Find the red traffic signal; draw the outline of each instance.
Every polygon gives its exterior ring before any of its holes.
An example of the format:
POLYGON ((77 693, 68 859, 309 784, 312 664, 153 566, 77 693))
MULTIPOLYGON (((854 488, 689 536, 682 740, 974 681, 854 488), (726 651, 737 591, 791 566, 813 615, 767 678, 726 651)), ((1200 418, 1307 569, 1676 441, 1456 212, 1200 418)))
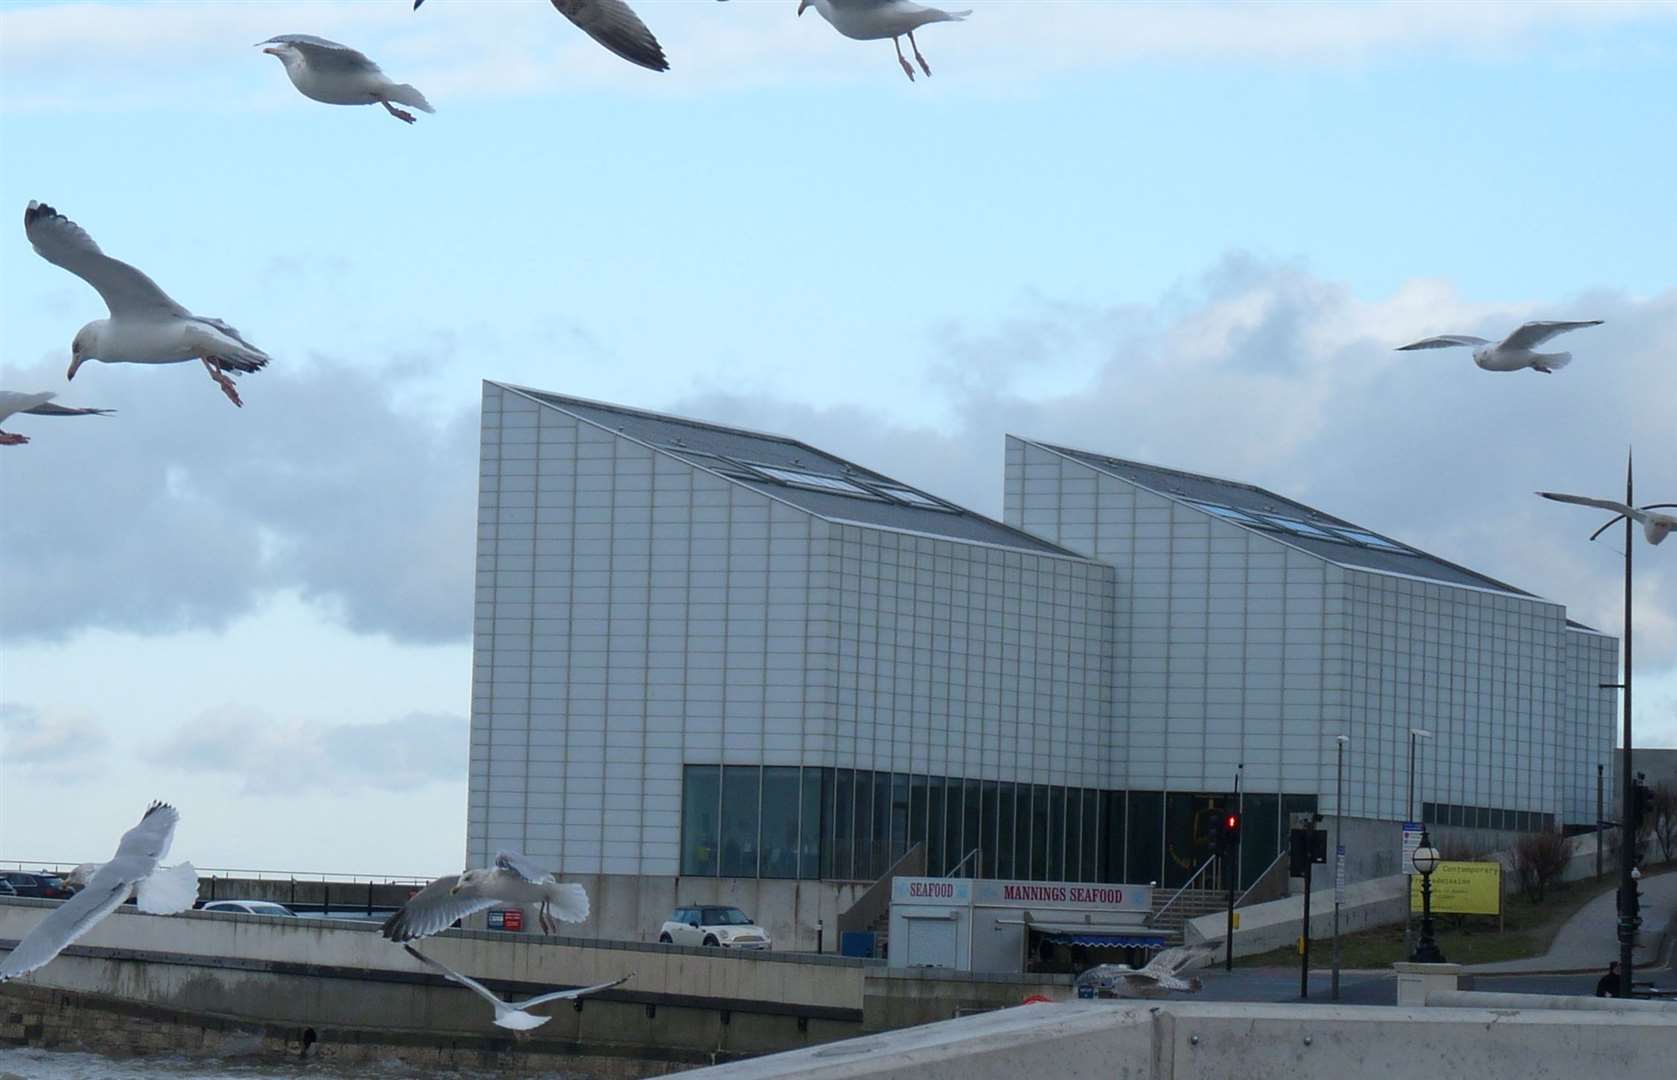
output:
POLYGON ((1212 830, 1214 842, 1219 849, 1231 848, 1239 844, 1240 816, 1238 812, 1224 809, 1214 820, 1212 830))

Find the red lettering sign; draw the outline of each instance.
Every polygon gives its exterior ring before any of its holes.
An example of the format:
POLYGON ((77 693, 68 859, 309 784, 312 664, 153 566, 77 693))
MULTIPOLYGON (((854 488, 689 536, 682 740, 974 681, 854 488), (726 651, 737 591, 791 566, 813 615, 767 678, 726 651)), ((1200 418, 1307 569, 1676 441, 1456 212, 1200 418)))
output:
POLYGON ((908 892, 911 897, 953 898, 955 891, 954 883, 931 882, 910 882, 908 892))
POLYGON ((503 913, 503 929, 510 931, 522 931, 523 913, 521 909, 505 909, 503 913))

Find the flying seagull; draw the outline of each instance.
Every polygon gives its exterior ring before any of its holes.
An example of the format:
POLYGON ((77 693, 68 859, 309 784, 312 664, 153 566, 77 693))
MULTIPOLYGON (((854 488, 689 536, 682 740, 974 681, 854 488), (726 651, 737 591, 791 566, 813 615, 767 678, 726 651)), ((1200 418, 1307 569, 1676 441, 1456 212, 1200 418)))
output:
MULTIPOLYGON (((553 7, 600 44, 622 59, 657 72, 669 70, 669 64, 657 39, 628 4, 620 0, 551 0, 553 7)), ((413 9, 417 10, 425 0, 414 0, 413 9)))
POLYGON ((24 937, 0 965, 0 982, 19 977, 43 967, 134 894, 140 912, 169 916, 190 909, 197 898, 198 880, 195 868, 188 861, 172 867, 158 866, 167 854, 180 816, 173 806, 154 802, 143 815, 141 822, 124 834, 114 857, 95 872, 86 887, 58 906, 24 937))
POLYGON ((914 30, 930 23, 946 21, 961 21, 971 14, 970 10, 950 12, 905 0, 800 0, 797 12, 800 17, 806 9, 813 6, 841 35, 857 40, 893 39, 901 67, 912 82, 915 78, 914 69, 901 52, 900 37, 906 35, 910 41, 915 59, 928 77, 932 74, 914 39, 914 30))
POLYGON ((1508 372, 1529 368, 1548 375, 1570 363, 1573 356, 1568 352, 1542 354, 1533 350, 1558 335, 1578 328, 1601 325, 1603 320, 1582 321, 1539 321, 1527 322, 1498 343, 1470 335, 1445 335, 1428 338, 1400 347, 1396 351, 1406 351, 1463 346, 1474 346, 1473 359, 1477 366, 1487 371, 1508 372))
POLYGON ((235 406, 243 406, 234 383, 225 371, 254 372, 268 365, 270 357, 242 337, 233 327, 218 319, 193 315, 163 292, 149 277, 134 267, 105 255, 86 231, 49 205, 30 201, 24 215, 25 232, 38 255, 85 280, 97 290, 109 308, 110 318, 91 321, 75 334, 67 379, 73 379, 82 363, 92 358, 107 363, 168 364, 198 359, 235 406))
POLYGON ((589 902, 585 889, 579 884, 557 882, 553 875, 520 853, 499 851, 493 868, 475 869, 437 879, 418 892, 381 926, 384 936, 394 941, 404 942, 437 934, 465 916, 502 904, 538 905, 538 917, 543 933, 557 933, 557 921, 582 922, 589 916, 589 902))
POLYGON ((1593 507, 1611 512, 1617 515, 1598 531, 1596 535, 1622 518, 1630 518, 1643 526, 1646 539, 1652 545, 1658 545, 1670 534, 1677 529, 1677 516, 1648 512, 1654 509, 1677 507, 1677 504, 1652 504, 1639 508, 1633 507, 1619 501, 1548 492, 1537 492, 1540 496, 1555 501, 1593 507))
POLYGON ((263 51, 280 59, 292 83, 306 97, 329 104, 346 105, 381 104, 391 115, 411 125, 416 119, 412 113, 395 107, 392 102, 405 104, 429 113, 436 112, 422 93, 411 85, 391 81, 374 62, 360 52, 341 44, 308 34, 285 34, 257 44, 267 46, 263 51))
POLYGON ((504 1001, 474 979, 457 972, 438 961, 427 956, 411 945, 403 945, 407 952, 426 965, 436 970, 446 978, 477 993, 493 1006, 495 1013, 494 1023, 499 1026, 520 1031, 531 1030, 548 1022, 553 1017, 532 1015, 526 1010, 551 1001, 576 999, 620 985, 633 977, 633 972, 610 982, 568 990, 552 992, 516 1002, 504 1001))
POLYGON ((1181 946, 1160 951, 1145 967, 1137 969, 1125 964, 1106 964, 1090 968, 1077 976, 1075 986, 1091 986, 1119 997, 1161 997, 1170 992, 1198 992, 1203 985, 1197 977, 1182 978, 1183 973, 1210 963, 1220 949, 1215 943, 1191 946, 1181 946))
MULTIPOLYGON (((57 395, 52 392, 24 393, 13 391, 0 391, 0 423, 4 423, 9 417, 19 413, 50 416, 107 415, 115 410, 95 408, 73 408, 55 405, 48 403, 57 395)), ((0 445, 21 445, 30 442, 27 436, 0 431, 0 445)))

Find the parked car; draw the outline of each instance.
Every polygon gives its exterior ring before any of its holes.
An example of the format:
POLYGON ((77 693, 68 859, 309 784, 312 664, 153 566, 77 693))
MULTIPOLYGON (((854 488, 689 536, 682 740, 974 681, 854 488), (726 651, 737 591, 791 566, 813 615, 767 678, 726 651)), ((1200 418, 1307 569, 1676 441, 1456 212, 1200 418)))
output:
POLYGON ((659 939, 661 943, 731 948, 745 950, 768 950, 772 947, 769 935, 738 908, 731 906, 695 905, 678 907, 660 929, 659 939))
POLYGON ((61 877, 55 874, 11 871, 4 873, 3 878, 12 888, 15 895, 33 897, 65 899, 72 895, 61 877))
POLYGON ((297 917, 295 913, 285 906, 274 902, 255 900, 215 900, 204 903, 201 910, 231 912, 274 917, 297 917))
POLYGON ((11 896, 16 896, 17 892, 10 882, 0 876, 0 897, 11 896))

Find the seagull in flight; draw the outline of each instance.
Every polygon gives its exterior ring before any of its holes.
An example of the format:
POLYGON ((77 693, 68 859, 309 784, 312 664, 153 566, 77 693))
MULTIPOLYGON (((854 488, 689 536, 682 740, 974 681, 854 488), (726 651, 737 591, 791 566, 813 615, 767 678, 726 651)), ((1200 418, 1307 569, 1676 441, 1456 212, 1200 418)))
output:
POLYGON ((1497 343, 1471 335, 1445 335, 1428 338, 1400 347, 1395 351, 1406 351, 1463 346, 1473 346, 1473 359, 1477 366, 1487 371, 1508 372, 1529 368, 1548 375, 1570 363, 1573 358, 1571 352, 1539 353, 1534 349, 1560 334, 1580 328, 1601 325, 1603 320, 1580 321, 1535 321, 1526 323, 1497 343))
POLYGON ((1649 512, 1655 509, 1668 508, 1677 508, 1677 504, 1651 504, 1638 508, 1614 500, 1538 491, 1539 496, 1555 501, 1598 508, 1613 513, 1615 517, 1602 526, 1591 539, 1623 518, 1629 518, 1643 526, 1645 536, 1649 544, 1658 545, 1677 528, 1677 516, 1649 512))
POLYGON ((347 46, 308 34, 284 34, 257 44, 266 46, 262 51, 280 59, 293 85, 305 96, 324 103, 342 105, 360 105, 381 104, 391 115, 408 124, 416 122, 414 114, 395 107, 394 102, 408 105, 428 113, 436 112, 423 94, 411 85, 391 81, 374 62, 360 52, 347 46))
POLYGON ((553 934, 559 929, 556 920, 579 923, 588 919, 589 903, 585 889, 577 883, 558 883, 553 875, 520 853, 501 851, 492 868, 470 869, 461 874, 441 877, 419 891, 381 926, 385 937, 401 943, 439 933, 466 916, 498 905, 538 905, 538 921, 544 933, 553 934))
POLYGON ((797 13, 800 17, 807 8, 813 7, 842 35, 857 40, 893 39, 899 62, 911 82, 915 79, 914 68, 901 53, 900 38, 907 35, 915 58, 928 78, 931 74, 928 63, 920 52, 914 38, 914 30, 931 23, 963 20, 971 14, 971 10, 947 11, 904 0, 800 0, 797 13))
POLYGON ((158 865, 168 853, 180 814, 170 805, 153 802, 138 824, 124 834, 114 857, 95 871, 86 887, 54 909, 23 938, 0 965, 0 983, 29 974, 49 963, 66 947, 84 935, 134 894, 139 912, 169 916, 190 909, 197 898, 198 884, 197 871, 188 861, 169 868, 158 865))
POLYGON ((473 991, 490 1003, 495 1011, 494 1024, 517 1031, 528 1031, 546 1023, 553 1017, 533 1015, 526 1010, 551 1001, 578 999, 620 985, 633 977, 633 973, 609 982, 567 990, 552 992, 516 1002, 504 1001, 477 981, 454 970, 421 952, 411 945, 403 945, 407 952, 418 960, 450 980, 473 991))
POLYGON ((1197 993, 1203 986, 1198 977, 1182 978, 1183 973, 1211 963, 1220 949, 1215 943, 1191 946, 1181 946, 1160 951, 1145 967, 1137 969, 1127 964, 1104 964, 1089 969, 1076 976, 1076 987, 1090 986, 1118 997, 1162 997, 1171 992, 1197 993))
MULTIPOLYGON (((656 72, 668 71, 669 64, 658 40, 624 0, 551 0, 553 7, 597 42, 622 59, 656 72)), ((413 9, 417 10, 426 0, 414 0, 413 9)))
POLYGON ((243 406, 235 385, 225 371, 254 372, 268 365, 270 357, 242 337, 232 326, 218 319, 194 315, 165 294, 149 277, 134 267, 105 255, 85 230, 47 204, 30 201, 24 215, 25 232, 35 251, 48 261, 82 278, 99 292, 109 310, 110 318, 91 321, 75 334, 67 379, 73 379, 83 362, 94 359, 107 363, 165 364, 199 360, 234 406, 243 406))
MULTIPOLYGON (((115 410, 96 408, 73 408, 49 404, 56 394, 52 392, 26 393, 11 391, 0 391, 0 423, 17 414, 53 416, 108 415, 115 410)), ((0 445, 23 445, 30 441, 27 436, 0 431, 0 445)))

